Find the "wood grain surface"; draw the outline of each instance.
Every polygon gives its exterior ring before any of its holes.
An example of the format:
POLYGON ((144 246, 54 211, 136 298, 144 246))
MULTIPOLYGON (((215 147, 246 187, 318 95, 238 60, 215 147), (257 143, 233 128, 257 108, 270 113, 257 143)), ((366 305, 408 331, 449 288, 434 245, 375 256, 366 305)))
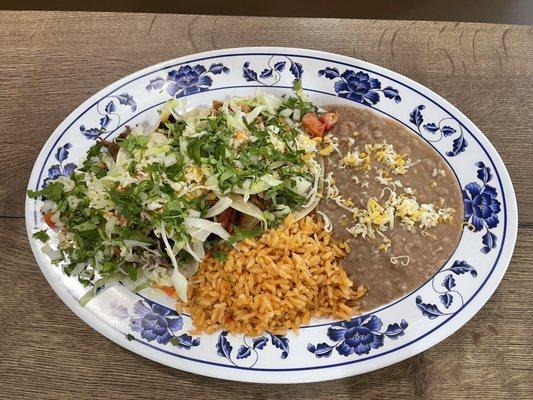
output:
POLYGON ((533 399, 533 347, 531 343, 533 270, 533 186, 530 182, 533 168, 533 27, 459 23, 382 21, 363 20, 230 17, 100 13, 0 12, 0 167, 0 324, 0 399, 122 399, 135 398, 232 399, 399 398, 450 399, 533 399), (513 260, 498 290, 483 309, 457 333, 424 353, 385 369, 338 381, 300 385, 278 385, 240 384, 202 377, 164 367, 127 351, 108 340, 79 320, 57 297, 41 275, 31 253, 24 229, 24 190, 37 153, 55 127, 81 102, 113 81, 146 66, 178 56, 219 48, 256 45, 289 46, 324 50, 355 57, 390 68, 428 86, 462 110, 491 140, 509 169, 518 198, 520 221, 518 241, 513 260))

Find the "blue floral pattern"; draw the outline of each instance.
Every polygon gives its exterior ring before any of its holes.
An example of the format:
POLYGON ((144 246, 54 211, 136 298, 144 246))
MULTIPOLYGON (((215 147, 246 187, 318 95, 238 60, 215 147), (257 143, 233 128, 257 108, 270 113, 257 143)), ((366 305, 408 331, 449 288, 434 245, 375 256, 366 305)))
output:
POLYGON ((104 134, 108 133, 119 126, 120 126, 120 115, 117 111, 116 99, 120 105, 129 107, 131 112, 134 113, 137 109, 137 105, 132 95, 125 93, 121 93, 123 94, 108 96, 103 110, 100 109, 100 105, 105 102, 99 102, 97 106, 97 110, 101 117, 99 120, 99 127, 87 128, 83 124, 79 128, 80 132, 88 139, 95 140, 104 134))
POLYGON ((372 349, 377 349, 383 346, 385 337, 394 340, 403 335, 408 323, 402 319, 400 323, 390 324, 385 332, 381 331, 383 324, 380 318, 375 315, 368 315, 366 316, 353 318, 349 321, 336 323, 329 327, 327 333, 328 338, 335 343, 331 344, 324 342, 316 344, 308 344, 307 350, 312 353, 318 358, 326 357, 330 357, 334 349, 341 355, 345 356, 369 354, 372 349))
POLYGON ((303 73, 303 69, 302 64, 294 61, 288 57, 284 56, 278 56, 274 55, 269 58, 267 64, 268 66, 262 70, 258 76, 257 72, 250 67, 250 62, 248 61, 243 64, 243 77, 248 82, 257 82, 265 86, 272 86, 278 83, 281 79, 282 73, 285 69, 287 61, 290 63, 289 70, 294 78, 294 80, 301 80, 303 73), (274 59, 278 59, 278 61, 274 63, 274 59))
POLYGON ((281 359, 286 359, 289 354, 289 340, 285 336, 277 335, 267 332, 262 336, 253 338, 251 343, 245 334, 242 339, 243 344, 238 349, 234 360, 232 357, 233 347, 228 338, 228 331, 224 331, 219 334, 216 346, 218 356, 228 359, 233 365, 238 365, 236 360, 241 360, 248 359, 253 353, 254 357, 249 368, 253 368, 259 359, 259 351, 264 349, 270 340, 273 346, 282 351, 280 355, 281 359))
POLYGON ((43 182, 43 187, 50 180, 54 180, 62 176, 70 176, 77 167, 76 163, 64 163, 69 156, 69 151, 72 147, 71 143, 66 143, 62 146, 59 146, 56 151, 54 155, 55 159, 59 162, 57 164, 53 164, 48 170, 47 177, 43 182))
POLYGON ((146 91, 161 90, 164 88, 169 95, 176 98, 206 91, 211 87, 213 80, 209 75, 218 75, 222 73, 229 74, 229 68, 220 63, 214 63, 207 70, 202 64, 197 64, 193 66, 189 65, 183 65, 177 70, 172 70, 168 72, 166 77, 159 77, 152 79, 146 87, 146 91))
POLYGON ((195 338, 185 333, 178 335, 177 334, 183 327, 183 319, 177 312, 147 299, 135 301, 133 308, 133 312, 131 315, 125 306, 112 303, 111 307, 115 315, 121 318, 128 318, 130 327, 133 332, 140 334, 141 337, 149 342, 154 341, 163 345, 170 344, 176 347, 188 350, 200 345, 200 338, 195 338))
POLYGON ((463 196, 465 212, 465 221, 471 223, 472 230, 475 232, 485 231, 482 240, 483 246, 481 250, 485 255, 497 246, 497 236, 491 230, 499 225, 499 219, 498 215, 501 210, 501 203, 497 200, 498 194, 496 188, 488 184, 493 178, 490 168, 480 161, 475 164, 478 168, 477 172, 477 176, 481 183, 471 182, 464 187, 463 196))
POLYGON ((424 120, 422 112, 426 107, 423 105, 418 105, 409 115, 409 121, 416 126, 418 133, 423 136, 421 129, 422 128, 431 135, 427 140, 431 142, 438 142, 444 138, 450 137, 457 133, 457 130, 448 124, 447 126, 445 121, 451 121, 458 124, 459 129, 459 135, 452 141, 452 149, 446 153, 447 156, 454 157, 464 152, 468 145, 463 133, 462 126, 453 118, 449 117, 441 119, 437 125, 433 122, 423 124, 424 120))
POLYGON ((390 86, 381 89, 381 83, 377 78, 372 78, 366 73, 362 71, 357 72, 347 69, 341 74, 337 68, 326 67, 318 72, 318 76, 323 76, 332 80, 337 79, 334 84, 334 89, 338 96, 344 98, 366 105, 370 106, 374 105, 380 101, 380 91, 387 99, 392 99, 398 104, 401 100, 398 90, 390 86))
POLYGON ((440 316, 453 314, 454 312, 448 311, 452 305, 456 296, 459 299, 460 303, 456 309, 462 307, 464 303, 464 300, 461 294, 455 289, 456 283, 454 275, 461 275, 469 273, 473 278, 477 277, 477 271, 469 264, 465 261, 456 260, 450 268, 441 271, 432 278, 432 288, 439 296, 440 301, 445 310, 444 311, 435 304, 433 303, 424 303, 422 298, 419 294, 415 299, 416 305, 423 315, 432 320, 440 316), (442 277, 442 274, 445 274, 441 284, 441 289, 435 287, 435 281, 437 277, 442 277))

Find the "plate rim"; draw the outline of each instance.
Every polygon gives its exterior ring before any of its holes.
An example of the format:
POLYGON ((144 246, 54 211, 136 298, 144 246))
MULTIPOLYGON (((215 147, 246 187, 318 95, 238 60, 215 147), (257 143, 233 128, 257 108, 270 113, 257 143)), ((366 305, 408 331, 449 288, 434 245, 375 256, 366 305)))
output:
MULTIPOLYGON (((472 121, 452 104, 430 89, 406 76, 375 64, 352 57, 316 50, 291 47, 239 47, 220 49, 191 54, 157 63, 131 73, 99 90, 67 115, 50 135, 37 156, 28 183, 28 188, 36 179, 37 163, 46 151, 51 152, 57 143, 55 137, 59 131, 68 129, 77 119, 83 110, 107 93, 112 93, 131 81, 166 68, 172 65, 231 55, 250 55, 261 52, 265 54, 288 53, 296 56, 317 58, 350 65, 358 68, 369 69, 378 74, 406 86, 417 92, 451 115, 475 137, 485 139, 482 146, 495 164, 499 164, 497 172, 502 186, 506 193, 505 197, 507 230, 505 234, 506 248, 502 247, 500 255, 486 281, 465 305, 444 322, 436 326, 424 335, 390 352, 384 361, 362 372, 355 372, 346 365, 325 365, 331 373, 326 376, 290 379, 282 379, 277 371, 268 370, 269 374, 263 375, 262 383, 296 383, 335 379, 368 372, 394 364, 421 352, 444 340, 468 322, 485 304, 499 285, 510 263, 516 242, 518 223, 518 213, 515 193, 509 174, 501 157, 490 141, 472 121), (437 334, 432 334, 444 324, 448 328, 437 334), (457 314, 461 314, 461 318, 453 319, 457 314), (498 276, 492 275, 497 270, 498 276), (413 346, 415 342, 422 345, 413 346)), ((68 291, 39 261, 40 250, 31 236, 32 228, 30 213, 32 209, 30 199, 25 195, 25 216, 28 239, 37 263, 43 274, 52 288, 60 298, 80 319, 104 336, 123 347, 151 360, 176 368, 199 374, 218 378, 250 382, 257 382, 258 375, 223 376, 218 366, 212 371, 202 368, 203 363, 191 361, 187 365, 177 366, 149 349, 136 346, 135 341, 129 342, 115 330, 81 307, 68 291), (196 363, 199 368, 194 368, 190 363, 196 363)), ((264 374, 265 370, 255 368, 251 370, 264 374)), ((322 368, 318 366, 309 368, 315 370, 322 368)))

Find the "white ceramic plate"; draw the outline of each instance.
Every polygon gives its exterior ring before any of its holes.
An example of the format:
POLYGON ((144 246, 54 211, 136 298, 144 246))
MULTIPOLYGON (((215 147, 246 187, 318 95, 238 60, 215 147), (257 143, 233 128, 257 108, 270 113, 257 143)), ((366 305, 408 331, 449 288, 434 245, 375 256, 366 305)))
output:
POLYGON ((305 91, 316 104, 349 104, 372 108, 377 113, 394 119, 425 140, 440 153, 453 170, 464 192, 465 218, 476 227, 476 231, 464 230, 460 244, 448 262, 424 285, 401 299, 348 322, 316 321, 300 330, 299 335, 277 336, 266 334, 258 339, 222 333, 189 337, 190 317, 175 314, 170 299, 136 294, 119 285, 104 290, 83 308, 77 302, 86 290, 76 279, 66 277, 58 267, 52 266, 31 234, 43 225, 38 201, 26 200, 26 224, 33 253, 46 279, 62 300, 82 319, 97 331, 124 347, 143 356, 175 368, 223 379, 267 383, 291 383, 326 380, 363 373, 392 364, 421 352, 446 338, 467 322, 487 301, 503 277, 512 255, 517 231, 517 208, 513 188, 504 164, 490 142, 472 122, 448 102, 422 85, 387 69, 345 56, 309 50, 288 48, 237 48, 195 54, 154 65, 115 82, 88 99, 65 119, 49 138, 36 160, 28 187, 34 190, 41 188, 45 180, 68 174, 83 160, 84 154, 98 136, 113 137, 125 126, 154 121, 157 107, 172 96, 187 97, 190 107, 235 95, 249 95, 260 89, 279 94, 290 92, 293 80, 301 77, 305 91))

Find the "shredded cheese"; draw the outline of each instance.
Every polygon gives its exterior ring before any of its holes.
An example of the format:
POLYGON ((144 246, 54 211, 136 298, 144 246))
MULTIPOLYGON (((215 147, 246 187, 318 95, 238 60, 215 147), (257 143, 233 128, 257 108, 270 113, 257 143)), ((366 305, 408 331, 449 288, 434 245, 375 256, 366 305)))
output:
POLYGON ((333 153, 333 151, 337 152, 340 156, 342 155, 339 149, 339 139, 330 134, 327 134, 323 139, 322 143, 324 147, 320 150, 319 154, 324 156, 328 156, 333 153))
POLYGON ((401 255, 399 256, 391 256, 390 258, 390 262, 395 265, 399 263, 403 266, 405 266, 409 265, 411 258, 410 260, 410 256, 406 255, 401 255))
POLYGON ((393 174, 401 175, 405 174, 411 165, 411 160, 407 154, 399 154, 395 151, 393 146, 385 141, 381 143, 373 144, 372 145, 368 144, 365 145, 365 151, 368 153, 373 153, 377 161, 386 165, 393 174))
POLYGON ((356 167, 356 168, 364 166, 365 164, 369 165, 369 157, 361 157, 361 156, 357 150, 352 151, 354 152, 347 152, 347 154, 341 159, 340 166, 341 168, 352 167, 356 167))
MULTIPOLYGON (((399 220, 400 227, 408 231, 414 231, 418 228, 424 232, 426 229, 434 227, 439 223, 452 221, 454 210, 450 208, 444 208, 436 209, 433 204, 419 204, 415 197, 408 197, 404 195, 399 195, 391 189, 388 189, 390 193, 389 198, 381 204, 377 198, 373 197, 368 200, 366 209, 353 208, 352 220, 356 223, 347 230, 355 237, 359 235, 372 237, 375 236, 376 231, 383 232, 394 228, 395 220, 399 220)), ((385 193, 385 188, 382 192, 382 198, 385 193)))
POLYGON ((333 153, 334 149, 333 146, 329 145, 319 151, 319 154, 323 156, 328 156, 333 153))
POLYGON ((446 175, 446 174, 445 170, 436 168, 432 170, 432 177, 436 177, 438 176, 445 177, 446 175))
MULTIPOLYGON (((377 248, 382 251, 388 252, 392 241, 383 233, 393 229, 397 223, 403 229, 413 232, 419 229, 424 236, 428 235, 427 230, 443 222, 452 222, 455 209, 439 207, 433 204, 420 204, 414 196, 415 192, 412 187, 405 187, 396 175, 404 175, 413 164, 407 154, 400 154, 396 152, 393 146, 385 141, 374 144, 364 144, 362 151, 355 147, 352 151, 352 145, 355 141, 349 141, 349 149, 345 155, 340 154, 338 142, 328 134, 324 139, 324 147, 319 154, 328 155, 337 151, 341 157, 339 165, 342 169, 350 167, 366 171, 364 175, 369 180, 368 172, 373 160, 382 165, 373 167, 377 174, 374 179, 383 186, 379 198, 371 197, 367 200, 365 207, 356 207, 351 198, 344 198, 337 187, 333 173, 329 173, 324 180, 325 184, 325 198, 330 199, 343 209, 350 212, 351 218, 342 217, 339 221, 352 236, 372 239, 381 238, 382 243, 377 248), (399 194, 396 189, 401 188, 403 193, 399 194), (387 192, 389 197, 385 199, 387 192)), ((407 256, 390 257, 393 264, 400 262, 403 266, 409 264, 410 260, 407 256)), ((361 189, 369 189, 369 183, 367 179, 360 184, 361 189)), ((443 176, 444 171, 435 169, 432 176, 443 176)), ((351 179, 359 184, 359 178, 354 175, 351 179)), ((430 187, 437 187, 436 182, 431 182, 430 187)), ((358 132, 354 132, 353 137, 358 136, 358 132)))
POLYGON ((330 219, 327 215, 322 212, 317 210, 317 213, 323 218, 324 222, 324 230, 329 233, 330 232, 331 232, 333 228, 332 223, 330 219))

